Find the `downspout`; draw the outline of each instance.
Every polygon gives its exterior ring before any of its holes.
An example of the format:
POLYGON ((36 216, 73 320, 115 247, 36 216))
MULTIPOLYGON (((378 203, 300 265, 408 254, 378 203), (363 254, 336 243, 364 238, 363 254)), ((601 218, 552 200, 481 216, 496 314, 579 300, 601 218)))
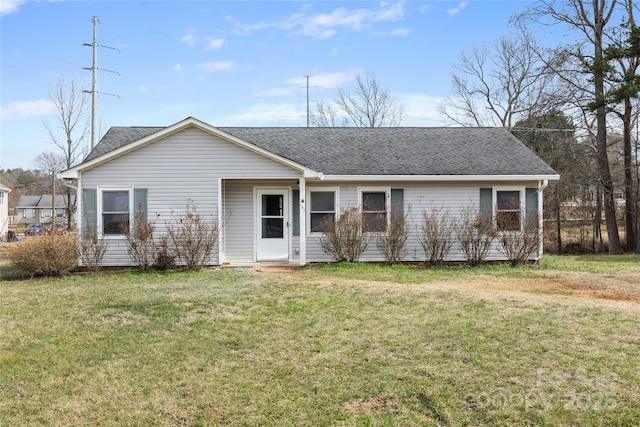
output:
POLYGON ((544 231, 543 205, 543 191, 547 188, 549 181, 546 179, 538 183, 538 206, 539 228, 540 236, 539 240, 538 259, 542 257, 543 253, 544 231))

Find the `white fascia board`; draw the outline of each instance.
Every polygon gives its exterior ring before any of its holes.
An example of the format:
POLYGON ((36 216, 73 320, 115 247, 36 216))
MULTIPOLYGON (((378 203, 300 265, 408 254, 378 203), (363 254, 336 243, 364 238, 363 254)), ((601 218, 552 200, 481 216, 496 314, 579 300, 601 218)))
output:
POLYGON ((241 147, 283 164, 297 170, 301 171, 305 177, 314 178, 321 176, 319 172, 311 169, 273 153, 225 132, 213 126, 192 117, 189 117, 183 120, 154 133, 109 152, 88 162, 78 165, 58 174, 59 179, 78 179, 80 171, 88 170, 101 164, 130 152, 192 126, 217 136, 241 147))
POLYGON ((482 181, 497 181, 502 182, 525 181, 559 180, 560 175, 555 174, 553 175, 324 175, 322 179, 325 181, 412 181, 447 182, 482 181))

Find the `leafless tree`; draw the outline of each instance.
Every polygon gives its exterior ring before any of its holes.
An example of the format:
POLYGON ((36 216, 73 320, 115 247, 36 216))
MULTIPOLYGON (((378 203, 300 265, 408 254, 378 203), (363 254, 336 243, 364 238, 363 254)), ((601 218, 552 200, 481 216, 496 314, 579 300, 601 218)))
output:
POLYGON ((330 104, 325 103, 322 100, 317 102, 317 111, 311 118, 312 124, 317 127, 347 127, 349 123, 347 118, 341 115, 337 108, 330 104))
POLYGON ((55 202, 58 184, 57 173, 64 169, 64 158, 59 153, 49 152, 44 152, 37 155, 35 161, 36 166, 42 171, 47 174, 50 174, 51 202, 51 221, 52 227, 55 222, 56 214, 56 206, 55 202))
MULTIPOLYGON (((59 150, 64 159, 64 167, 70 168, 80 161, 86 152, 84 141, 88 132, 89 122, 86 116, 88 105, 87 99, 83 94, 83 90, 74 79, 66 80, 63 76, 59 76, 49 89, 49 97, 55 108, 56 118, 54 123, 48 122, 43 123, 51 141, 59 150)), ((68 228, 72 227, 72 217, 76 209, 76 203, 73 190, 69 187, 65 186, 64 190, 68 228)))
POLYGON ((493 46, 476 45, 468 52, 462 52, 458 61, 455 65, 455 71, 452 78, 453 92, 439 108, 440 112, 451 121, 463 126, 498 126, 510 128, 519 120, 550 108, 555 102, 554 76, 547 72, 544 60, 540 57, 542 50, 537 47, 535 40, 524 30, 520 35, 511 37, 502 37, 493 46))
POLYGON ((404 119, 404 105, 395 100, 388 88, 382 87, 374 74, 368 73, 364 76, 355 74, 356 86, 352 92, 343 87, 338 87, 338 94, 334 100, 334 105, 319 102, 316 113, 311 119, 314 126, 324 127, 345 126, 351 125, 357 127, 391 127, 400 126, 404 119))
POLYGON ((612 102, 618 104, 613 110, 622 123, 623 129, 624 179, 625 209, 625 235, 627 250, 632 250, 636 247, 635 210, 636 202, 633 189, 632 158, 632 128, 635 106, 631 99, 637 96, 640 89, 640 78, 637 73, 640 66, 640 55, 638 41, 640 34, 634 18, 634 11, 638 6, 634 6, 633 0, 625 0, 626 21, 621 26, 619 31, 612 31, 614 39, 607 50, 606 55, 613 63, 609 72, 609 77, 613 85, 608 94, 612 102))
MULTIPOLYGON (((587 90, 589 102, 581 107, 595 113, 596 131, 595 138, 597 154, 598 173, 603 192, 604 209, 610 254, 621 254, 622 250, 617 224, 613 182, 607 152, 607 125, 606 78, 607 64, 605 58, 605 36, 610 27, 610 22, 616 8, 617 0, 569 0, 558 2, 551 0, 541 0, 519 18, 523 20, 530 19, 542 23, 560 24, 576 32, 581 36, 576 44, 564 50, 575 58, 580 66, 579 72, 587 76, 589 87, 580 87, 587 90)), ((570 79, 564 78, 567 82, 571 83, 570 79)))

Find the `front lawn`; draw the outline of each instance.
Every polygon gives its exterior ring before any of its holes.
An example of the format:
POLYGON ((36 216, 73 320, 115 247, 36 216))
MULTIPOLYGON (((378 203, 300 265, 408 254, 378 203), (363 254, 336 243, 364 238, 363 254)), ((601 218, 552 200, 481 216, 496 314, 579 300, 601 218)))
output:
POLYGON ((218 425, 222 426, 411 425, 637 425, 640 415, 640 282, 638 257, 570 258, 546 257, 538 267, 422 268, 405 266, 353 265, 315 266, 293 271, 230 269, 162 273, 125 271, 0 283, 0 425, 218 425))

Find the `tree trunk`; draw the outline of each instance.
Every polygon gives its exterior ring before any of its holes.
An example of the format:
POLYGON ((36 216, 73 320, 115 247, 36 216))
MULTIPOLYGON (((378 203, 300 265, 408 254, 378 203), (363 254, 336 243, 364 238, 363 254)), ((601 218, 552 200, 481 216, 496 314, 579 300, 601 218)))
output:
POLYGON ((557 252, 560 256, 563 252, 562 247, 561 226, 561 218, 559 206, 558 204, 558 209, 556 209, 556 221, 557 243, 557 252))
POLYGON ((613 182, 608 159, 607 144, 605 93, 604 83, 605 73, 605 63, 603 53, 603 43, 602 39, 604 30, 604 24, 602 16, 596 13, 596 28, 595 33, 593 75, 594 79, 594 91, 596 106, 596 115, 597 131, 596 135, 597 157, 598 169, 603 191, 603 203, 608 240, 609 252, 610 255, 621 254, 622 250, 617 224, 613 182))
POLYGON ((631 129, 632 123, 631 117, 632 113, 632 107, 630 98, 626 98, 624 104, 624 113, 622 118, 624 127, 624 180, 625 202, 625 238, 627 251, 632 251, 635 249, 636 237, 635 223, 634 219, 635 215, 635 203, 633 195, 632 157, 631 129))
POLYGON ((600 252, 602 248, 602 234, 601 230, 602 214, 602 197, 601 186, 597 184, 596 190, 595 203, 595 211, 593 214, 593 222, 592 245, 592 252, 596 254, 596 238, 598 238, 600 242, 600 246, 597 251, 600 252))

